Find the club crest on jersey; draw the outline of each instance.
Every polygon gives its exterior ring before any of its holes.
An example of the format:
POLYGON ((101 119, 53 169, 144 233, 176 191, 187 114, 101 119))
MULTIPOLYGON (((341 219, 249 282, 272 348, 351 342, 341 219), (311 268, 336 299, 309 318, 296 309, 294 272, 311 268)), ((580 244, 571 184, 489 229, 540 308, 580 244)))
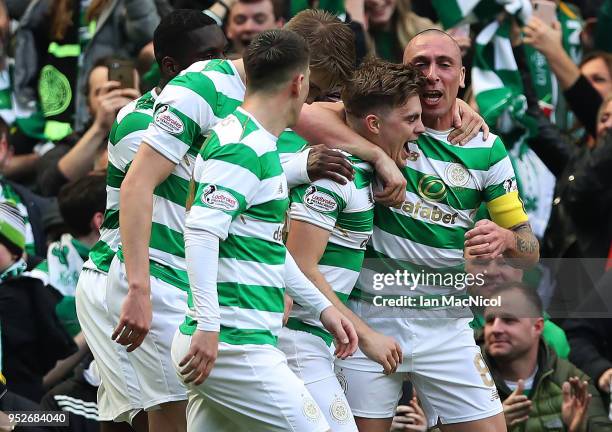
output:
POLYGON ((507 179, 503 182, 503 186, 506 193, 511 193, 509 192, 517 191, 518 189, 517 183, 515 178, 509 178, 511 179, 507 179))
POLYGON ((218 189, 216 185, 209 184, 203 191, 201 197, 202 203, 209 207, 219 209, 225 211, 236 211, 239 207, 239 201, 228 191, 218 189))
POLYGON ((452 163, 447 166, 445 173, 447 180, 450 185, 458 187, 462 187, 466 185, 470 178, 470 174, 468 170, 461 164, 457 163, 452 163))
POLYGON ((179 135, 183 132, 185 127, 183 121, 179 117, 179 116, 171 112, 168 105, 161 105, 156 111, 154 116, 154 120, 155 124, 165 131, 171 134, 175 135, 179 135))
POLYGON ((332 212, 336 210, 338 206, 336 201, 333 196, 325 192, 318 190, 316 186, 312 185, 306 189, 304 196, 304 204, 308 207, 316 211, 323 212, 332 212))

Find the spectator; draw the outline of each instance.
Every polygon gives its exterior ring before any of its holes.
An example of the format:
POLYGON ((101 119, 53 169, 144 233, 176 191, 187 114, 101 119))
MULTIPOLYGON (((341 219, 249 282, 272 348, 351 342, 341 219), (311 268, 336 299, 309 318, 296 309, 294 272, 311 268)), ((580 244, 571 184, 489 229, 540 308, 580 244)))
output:
POLYGON ((59 427, 47 428, 51 431, 64 432, 100 432, 122 431, 126 429, 118 423, 111 424, 105 423, 104 429, 98 421, 97 393, 100 382, 97 376, 96 363, 90 353, 76 367, 73 375, 50 390, 43 398, 40 405, 40 409, 46 411, 64 411, 68 416, 68 425, 59 427))
POLYGON ((368 32, 370 39, 370 49, 383 59, 397 63, 402 63, 404 49, 413 36, 422 31, 431 28, 440 28, 430 20, 416 15, 411 9, 410 0, 365 0, 363 6, 364 14, 359 15, 353 11, 352 16, 353 20, 360 23, 368 32))
POLYGON ((612 236, 610 221, 612 214, 612 191, 609 174, 612 167, 612 98, 608 97, 601 106, 597 119, 596 138, 592 147, 583 142, 578 146, 574 145, 551 124, 532 103, 530 110, 533 116, 538 119, 539 134, 527 142, 556 177, 557 181, 550 220, 543 242, 542 253, 544 257, 572 257, 603 258, 607 256, 612 236))
MULTIPOLYGON (((28 268, 32 268, 37 262, 36 256, 43 256, 46 250, 46 245, 43 220, 43 217, 51 204, 50 200, 40 197, 21 185, 5 178, 0 173, 0 203, 9 201, 17 207, 25 222, 25 251, 27 255, 28 264, 28 268)), ((12 152, 7 139, 9 131, 8 125, 0 118, 0 172, 2 173, 12 157, 12 152)))
POLYGON ((7 379, 7 388, 17 394, 36 402, 40 400, 43 394, 43 376, 55 365, 56 361, 69 356, 75 349, 74 343, 59 322, 55 314, 55 307, 59 299, 38 280, 23 275, 26 266, 22 257, 25 245, 24 222, 17 209, 9 204, 3 203, 0 207, 0 315, 2 329, 3 371, 7 379))
POLYGON ((569 359, 592 377, 598 389, 610 399, 610 390, 612 382, 612 317, 610 313, 612 309, 612 297, 609 290, 612 285, 612 271, 607 271, 594 290, 576 312, 580 314, 578 318, 568 319, 563 323, 572 349, 569 359), (580 316, 595 316, 602 318, 583 318, 580 316))
MULTIPOLYGON (((471 296, 486 298, 491 298, 491 294, 502 284, 514 282, 518 283, 523 280, 524 270, 513 266, 501 255, 494 259, 483 259, 466 256, 465 267, 466 272, 482 278, 483 284, 477 283, 471 285, 469 291, 471 296)), ((549 319, 545 316, 542 334, 543 341, 553 349, 560 358, 566 359, 570 352, 570 347, 565 334, 563 330, 549 319)), ((483 339, 483 331, 485 323, 484 314, 484 308, 478 307, 472 307, 474 318, 470 325, 474 332, 474 337, 477 343, 481 343, 483 339)))
POLYGON ((108 58, 100 60, 92 70, 89 77, 87 89, 89 109, 94 119, 88 130, 82 135, 75 134, 59 143, 55 148, 47 153, 39 160, 38 173, 38 186, 42 194, 46 196, 53 196, 57 194, 62 185, 70 181, 77 180, 93 170, 104 170, 107 164, 106 145, 109 133, 119 110, 139 96, 138 88, 139 82, 137 73, 134 68, 134 89, 122 88, 119 82, 108 80, 108 65, 114 59, 108 58))
POLYGON ((33 270, 30 275, 41 280, 45 285, 49 285, 61 295, 61 300, 57 305, 56 310, 58 318, 68 333, 74 337, 81 331, 76 314, 75 299, 76 286, 83 264, 87 260, 90 248, 98 241, 106 204, 106 186, 105 175, 90 175, 62 186, 58 198, 58 202, 61 215, 70 233, 63 234, 60 240, 53 243, 48 247, 46 259, 33 270))
POLYGON ((548 26, 536 17, 532 17, 523 30, 525 34, 524 42, 532 46, 543 54, 556 78, 569 106, 589 135, 595 138, 597 112, 603 99, 612 89, 612 63, 608 54, 602 53, 592 53, 584 58, 579 68, 564 50, 562 45, 561 32, 559 25, 548 26))
POLYGON ((505 417, 509 431, 530 431, 565 430, 571 432, 600 431, 612 431, 612 422, 608 419, 604 404, 594 386, 588 382, 589 377, 569 362, 560 358, 542 342, 541 337, 544 324, 541 301, 534 291, 518 282, 498 287, 492 296, 499 299, 499 305, 485 308, 485 325, 484 338, 485 358, 491 371, 483 370, 482 380, 496 386, 503 403, 505 417))
POLYGON ((281 0, 239 0, 234 2, 229 11, 229 15, 226 30, 226 35, 231 44, 232 53, 237 57, 242 57, 246 48, 254 37, 263 31, 282 27, 284 22, 283 15, 283 5, 281 0))
POLYGON ((91 71, 100 59, 111 55, 131 58, 136 56, 142 47, 152 40, 153 32, 159 22, 155 2, 151 0, 93 0, 85 11, 80 0, 32 0, 32 4, 22 18, 16 41, 15 87, 21 103, 29 106, 39 103, 44 115, 44 125, 39 132, 49 139, 56 140, 68 136, 73 129, 82 133, 91 116, 87 109, 87 96, 83 91, 91 71))

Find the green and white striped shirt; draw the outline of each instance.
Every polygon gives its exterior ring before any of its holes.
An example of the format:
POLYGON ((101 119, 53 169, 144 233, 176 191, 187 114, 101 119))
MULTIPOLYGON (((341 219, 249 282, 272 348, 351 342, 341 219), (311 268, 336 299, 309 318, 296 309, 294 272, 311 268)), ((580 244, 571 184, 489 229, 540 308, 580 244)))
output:
MULTIPOLYGON (((210 129, 223 118, 235 110, 241 104, 245 90, 244 83, 230 60, 213 60, 195 63, 169 82, 156 100, 152 122, 142 140, 162 155, 176 164, 174 172, 154 190, 151 238, 149 246, 150 268, 151 275, 185 291, 189 285, 186 269, 183 237, 185 214, 185 205, 188 195, 189 185, 196 156, 210 129)), ((123 260, 120 246, 119 257, 123 260)))
MULTIPOLYGON (((232 344, 276 344, 278 333, 281 329, 284 306, 286 248, 282 241, 282 231, 289 203, 287 183, 276 147, 277 138, 269 133, 247 112, 238 107, 235 113, 216 126, 197 157, 194 171, 195 191, 193 202, 186 219, 186 228, 210 232, 220 238, 217 289, 221 320, 220 341, 232 344)), ((189 290, 188 304, 191 311, 180 328, 183 334, 192 335, 197 326, 192 295, 189 290)))
POLYGON ((463 274, 463 264, 464 234, 474 226, 474 217, 481 203, 486 202, 494 221, 505 228, 527 221, 527 217, 518 196, 515 174, 503 143, 499 138, 492 134, 484 141, 481 133, 462 147, 450 144, 447 140, 448 132, 439 132, 428 129, 415 143, 409 143, 410 157, 402 172, 407 181, 406 198, 401 208, 390 208, 380 205, 375 205, 374 230, 372 238, 367 247, 363 270, 353 295, 367 299, 374 295, 396 294, 407 295, 465 295, 465 287, 455 283, 457 279, 454 275, 463 274), (374 273, 393 273, 397 270, 404 271, 421 278, 416 285, 374 287, 374 273))
MULTIPOLYGON (((323 179, 292 189, 290 219, 309 223, 331 232, 328 243, 318 264, 318 268, 341 301, 346 302, 355 285, 363 263, 365 248, 373 230, 374 206, 371 186, 374 174, 370 165, 355 157, 348 156, 355 170, 354 180, 343 185, 327 179, 323 179)), ((329 346, 333 338, 323 327, 320 321, 312 319, 306 310, 296 303, 293 307, 287 326, 295 330, 307 331, 323 338, 329 346)))
POLYGON ((94 269, 107 274, 113 258, 117 251, 120 243, 119 220, 119 205, 120 187, 130 165, 143 139, 145 133, 152 119, 153 108, 157 95, 153 89, 120 110, 110 132, 108 145, 107 194, 106 208, 103 223, 100 230, 100 238, 89 253, 89 260, 84 264, 85 268, 94 269))

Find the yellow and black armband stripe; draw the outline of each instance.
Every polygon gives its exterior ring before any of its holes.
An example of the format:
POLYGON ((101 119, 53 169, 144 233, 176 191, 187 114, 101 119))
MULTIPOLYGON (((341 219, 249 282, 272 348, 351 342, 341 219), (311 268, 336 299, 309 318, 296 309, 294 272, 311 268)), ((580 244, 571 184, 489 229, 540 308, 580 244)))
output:
POLYGON ((487 208, 493 222, 502 227, 508 229, 521 223, 528 222, 528 217, 525 211, 524 206, 519 196, 518 191, 512 191, 512 192, 505 194, 486 203, 487 208))

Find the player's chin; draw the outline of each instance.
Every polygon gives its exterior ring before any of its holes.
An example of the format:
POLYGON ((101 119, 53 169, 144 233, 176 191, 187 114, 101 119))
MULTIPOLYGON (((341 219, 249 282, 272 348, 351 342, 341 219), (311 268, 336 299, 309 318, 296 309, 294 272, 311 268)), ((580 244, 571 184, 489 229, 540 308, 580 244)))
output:
POLYGON ((445 99, 446 98, 441 98, 437 103, 433 104, 422 104, 422 109, 423 113, 429 117, 441 117, 447 115, 452 109, 452 102, 445 99))

